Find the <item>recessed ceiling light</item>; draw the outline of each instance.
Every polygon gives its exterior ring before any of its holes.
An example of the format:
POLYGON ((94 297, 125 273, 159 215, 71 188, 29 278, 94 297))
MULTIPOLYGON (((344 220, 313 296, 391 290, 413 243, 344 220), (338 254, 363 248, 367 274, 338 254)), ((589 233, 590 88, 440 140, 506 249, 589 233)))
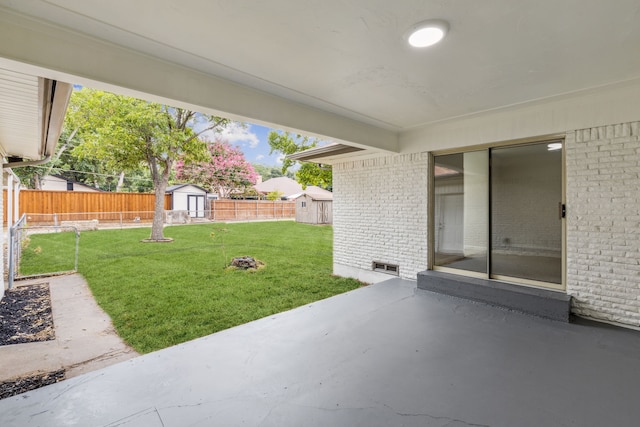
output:
POLYGON ((442 20, 427 20, 414 25, 406 32, 406 37, 409 44, 414 47, 427 47, 435 44, 441 41, 446 36, 449 26, 447 22, 442 20))
POLYGON ((550 143, 547 145, 548 151, 553 151, 562 149, 563 144, 558 142, 559 143, 550 143))

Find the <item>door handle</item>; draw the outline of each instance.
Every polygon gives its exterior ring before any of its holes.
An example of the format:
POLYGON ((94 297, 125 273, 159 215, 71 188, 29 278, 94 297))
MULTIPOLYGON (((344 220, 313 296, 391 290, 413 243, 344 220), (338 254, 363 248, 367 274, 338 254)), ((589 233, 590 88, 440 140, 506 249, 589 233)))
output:
POLYGON ((560 220, 564 218, 566 218, 566 206, 564 203, 560 202, 558 205, 558 215, 560 220))

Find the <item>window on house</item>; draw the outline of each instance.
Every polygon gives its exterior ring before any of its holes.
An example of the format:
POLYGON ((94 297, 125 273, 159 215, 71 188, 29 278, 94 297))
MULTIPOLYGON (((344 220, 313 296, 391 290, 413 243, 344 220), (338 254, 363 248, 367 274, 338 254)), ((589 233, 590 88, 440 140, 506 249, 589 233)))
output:
POLYGON ((301 207, 304 208, 306 208, 306 201, 302 201, 301 203, 301 207))

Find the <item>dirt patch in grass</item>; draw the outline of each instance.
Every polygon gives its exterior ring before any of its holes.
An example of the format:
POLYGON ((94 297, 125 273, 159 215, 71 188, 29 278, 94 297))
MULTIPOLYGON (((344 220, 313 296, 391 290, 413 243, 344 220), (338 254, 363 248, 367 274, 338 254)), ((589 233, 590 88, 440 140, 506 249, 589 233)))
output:
POLYGON ((55 339, 53 320, 52 316, 50 295, 48 282, 20 287, 6 291, 4 298, 0 302, 0 345, 7 345, 43 341, 55 339))
POLYGON ((7 398, 48 385, 53 384, 65 379, 65 369, 61 369, 52 372, 40 373, 35 373, 31 375, 9 380, 8 381, 0 382, 0 399, 7 398))

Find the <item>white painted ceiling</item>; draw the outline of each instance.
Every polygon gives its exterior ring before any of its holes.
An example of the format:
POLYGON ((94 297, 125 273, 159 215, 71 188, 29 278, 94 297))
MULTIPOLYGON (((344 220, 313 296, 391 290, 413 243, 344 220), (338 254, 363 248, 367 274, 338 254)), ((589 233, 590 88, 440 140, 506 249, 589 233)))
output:
POLYGON ((437 121, 629 80, 640 78, 640 0, 628 0, 241 0, 0 0, 7 9, 61 26, 193 69, 388 130, 398 132, 437 121), (426 19, 444 19, 450 23, 450 32, 441 44, 422 50, 408 48, 402 36, 412 24, 426 19))

